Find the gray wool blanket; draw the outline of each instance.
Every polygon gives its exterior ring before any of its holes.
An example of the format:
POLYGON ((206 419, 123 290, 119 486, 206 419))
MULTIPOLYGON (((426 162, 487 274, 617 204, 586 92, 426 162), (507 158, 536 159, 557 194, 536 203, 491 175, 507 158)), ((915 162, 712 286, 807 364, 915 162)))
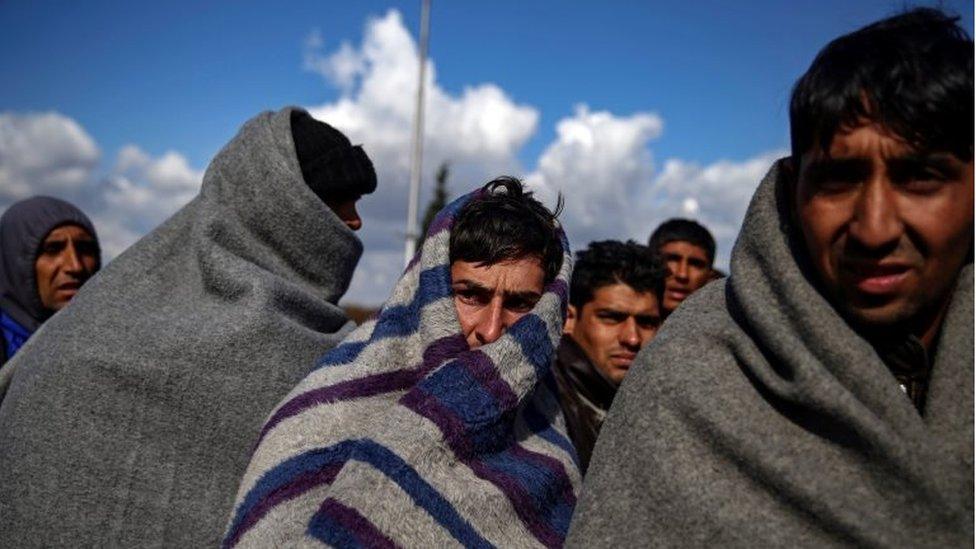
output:
POLYGON ((290 129, 290 109, 257 115, 218 153, 207 170, 199 196, 107 266, 82 289, 70 306, 47 322, 7 366, 15 369, 0 411, 0 547, 63 546, 120 547, 217 547, 253 444, 269 411, 313 367, 316 358, 339 342, 348 330, 346 317, 336 303, 347 288, 362 247, 359 240, 303 182, 290 129))
POLYGON ((617 396, 598 442, 566 545, 578 547, 673 546, 795 547, 856 546, 883 547, 973 547, 973 275, 971 262, 962 271, 936 347, 924 418, 916 409, 870 344, 853 331, 814 287, 797 261, 784 195, 785 182, 776 165, 755 193, 733 253, 730 278, 711 284, 683 304, 636 361, 617 396))
POLYGON ((572 261, 565 238, 562 270, 532 310, 513 324, 499 340, 470 351, 457 317, 451 289, 449 241, 456 213, 479 190, 448 205, 432 224, 419 256, 407 269, 377 319, 362 326, 322 359, 318 367, 281 402, 265 425, 242 484, 224 543, 225 547, 457 547, 561 547, 578 494, 580 475, 554 391, 551 362, 564 319, 572 261))

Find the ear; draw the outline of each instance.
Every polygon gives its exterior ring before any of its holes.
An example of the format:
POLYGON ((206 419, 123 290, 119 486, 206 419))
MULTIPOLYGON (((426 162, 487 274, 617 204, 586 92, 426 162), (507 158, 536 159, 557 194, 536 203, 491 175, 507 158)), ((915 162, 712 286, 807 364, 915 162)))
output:
POLYGON ((568 305, 567 310, 567 318, 564 324, 563 333, 566 334, 570 334, 573 332, 578 313, 575 306, 571 305, 568 305))

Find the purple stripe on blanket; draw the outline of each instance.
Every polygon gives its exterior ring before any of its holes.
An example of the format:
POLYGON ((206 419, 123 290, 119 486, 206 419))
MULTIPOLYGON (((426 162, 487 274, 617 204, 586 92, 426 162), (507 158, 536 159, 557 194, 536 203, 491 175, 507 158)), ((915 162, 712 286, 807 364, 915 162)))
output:
POLYGON ((224 547, 232 547, 237 544, 241 536, 260 520, 274 507, 279 504, 299 496, 318 486, 332 483, 345 462, 339 462, 317 470, 307 471, 297 476, 289 482, 268 493, 259 503, 248 511, 247 515, 234 524, 231 534, 223 543, 224 547))
POLYGON ((535 507, 533 499, 522 486, 517 478, 504 472, 493 469, 479 459, 467 459, 462 461, 479 477, 490 482, 499 488, 511 502, 514 510, 531 534, 546 547, 563 547, 565 534, 558 532, 548 524, 539 515, 535 507))
MULTIPOLYGON (((511 453, 514 457, 533 464, 537 467, 551 471, 554 477, 564 477, 569 478, 562 463, 553 457, 543 454, 531 451, 518 444, 511 446, 511 453)), ((576 498, 571 483, 567 482, 561 485, 562 489, 560 495, 564 502, 574 506, 576 502, 576 498)))
POLYGON ((315 537, 331 545, 338 546, 349 546, 351 542, 365 548, 392 549, 398 546, 385 535, 370 521, 356 510, 340 503, 332 498, 327 498, 323 502, 318 511, 312 518, 309 528, 309 533, 315 537))
MULTIPOLYGON (((468 426, 447 407, 441 404, 436 398, 417 387, 402 397, 400 403, 409 409, 429 419, 439 428, 455 455, 479 477, 490 482, 499 488, 511 502, 519 517, 536 539, 546 546, 553 547, 561 546, 566 532, 561 533, 540 516, 536 497, 529 493, 516 476, 490 466, 473 451, 477 446, 469 437, 468 426)), ((571 486, 568 476, 560 463, 554 460, 555 466, 546 461, 538 461, 546 466, 551 477, 571 486)), ((492 433, 492 438, 498 439, 499 433, 492 433)), ((514 438, 510 438, 511 445, 516 446, 514 438)), ((491 428, 483 425, 480 429, 491 428)))
POLYGON ((366 397, 404 389, 409 387, 439 365, 468 347, 463 335, 457 334, 437 340, 425 350, 422 362, 418 368, 407 370, 398 370, 340 382, 334 385, 318 388, 298 395, 279 407, 263 428, 258 440, 258 445, 270 431, 283 420, 294 416, 311 407, 343 400, 366 397))

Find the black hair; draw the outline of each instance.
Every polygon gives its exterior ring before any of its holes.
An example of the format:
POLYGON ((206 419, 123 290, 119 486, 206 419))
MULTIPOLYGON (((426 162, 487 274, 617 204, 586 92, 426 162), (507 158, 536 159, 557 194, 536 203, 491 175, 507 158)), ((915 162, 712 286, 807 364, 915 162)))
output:
POLYGON ((656 228, 649 238, 649 247, 658 254, 662 246, 675 241, 686 241, 705 250, 709 265, 713 264, 715 255, 716 245, 714 237, 704 226, 692 220, 677 218, 673 218, 665 221, 656 228))
POLYGON ((602 287, 622 283, 629 286, 638 293, 652 292, 660 300, 664 290, 664 283, 667 272, 656 252, 649 247, 637 243, 632 240, 625 242, 608 240, 604 241, 591 242, 586 249, 577 251, 570 287, 570 303, 579 309, 592 300, 595 292, 602 287))
POLYGON ((946 151, 951 153, 964 162, 973 157, 973 41, 957 24, 958 19, 933 8, 918 8, 877 22, 834 40, 821 50, 806 73, 798 80, 793 90, 790 106, 791 141, 794 167, 798 168, 801 155, 816 146, 827 152, 836 132, 845 127, 855 127, 865 120, 876 122, 903 139, 920 152, 946 151))
POLYGON ((555 212, 551 212, 533 196, 533 192, 525 190, 521 181, 513 177, 501 176, 484 185, 482 195, 474 198, 464 205, 458 214, 450 236, 450 262, 463 261, 484 265, 490 265, 509 260, 516 260, 528 257, 538 257, 544 270, 546 283, 553 281, 561 268, 563 259, 563 250, 557 218, 562 206, 562 199, 560 195, 555 212))

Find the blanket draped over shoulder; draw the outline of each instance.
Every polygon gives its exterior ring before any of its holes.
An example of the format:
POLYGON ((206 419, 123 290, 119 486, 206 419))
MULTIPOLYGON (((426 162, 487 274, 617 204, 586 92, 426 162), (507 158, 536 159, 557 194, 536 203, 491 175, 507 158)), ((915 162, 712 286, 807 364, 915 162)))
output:
POLYGON ((8 365, 14 375, 0 409, 0 547, 48 546, 131 547, 217 547, 253 444, 269 411, 310 369, 316 358, 343 339, 347 317, 335 303, 347 289, 362 243, 303 182, 290 130, 290 109, 253 117, 215 158, 207 169, 199 196, 91 278, 68 307, 45 323, 8 365))
POLYGON ((789 213, 787 180, 776 165, 755 193, 733 252, 729 279, 710 284, 682 305, 635 362, 610 411, 597 445, 567 545, 580 547, 667 546, 760 546, 971 547, 973 543, 973 275, 971 262, 962 269, 936 345, 926 406, 921 415, 871 345, 854 331, 812 285, 789 213))
MULTIPOLYGON (((333 546, 484 547, 561 546, 574 508, 580 476, 555 396, 550 366, 565 315, 571 257, 566 251, 561 270, 532 311, 517 321, 498 341, 470 351, 460 328, 452 299, 448 243, 455 214, 479 190, 447 206, 433 222, 420 254, 407 269, 377 319, 358 328, 342 344, 323 357, 316 369, 289 394, 268 419, 239 491, 236 507, 224 542, 226 547, 333 546)), ((563 236, 563 251, 570 250, 563 236)))

